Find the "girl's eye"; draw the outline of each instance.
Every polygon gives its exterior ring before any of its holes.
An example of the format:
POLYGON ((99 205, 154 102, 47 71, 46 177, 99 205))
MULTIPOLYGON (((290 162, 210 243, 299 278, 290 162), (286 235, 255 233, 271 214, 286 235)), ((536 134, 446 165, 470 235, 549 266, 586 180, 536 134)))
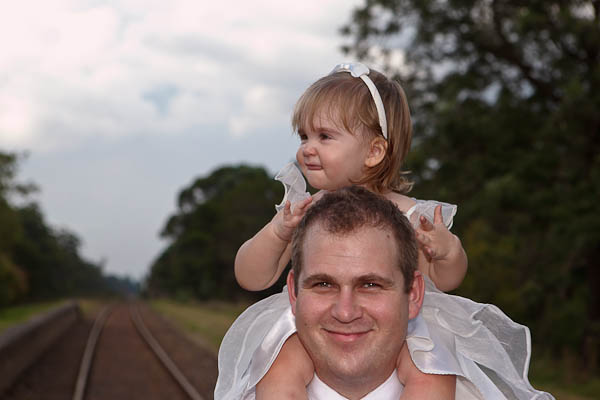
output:
POLYGON ((302 134, 300 135, 299 135, 301 143, 302 142, 306 142, 307 138, 307 136, 303 134, 302 134))
POLYGON ((331 138, 329 135, 325 134, 320 134, 320 139, 323 140, 327 140, 331 138))

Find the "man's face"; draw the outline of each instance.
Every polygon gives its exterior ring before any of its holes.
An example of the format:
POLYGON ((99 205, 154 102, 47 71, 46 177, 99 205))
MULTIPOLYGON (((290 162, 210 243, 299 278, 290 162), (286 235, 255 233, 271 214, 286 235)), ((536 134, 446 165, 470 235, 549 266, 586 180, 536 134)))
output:
POLYGON ((293 272, 288 275, 288 286, 290 290, 290 299, 299 337, 314 362, 316 371, 320 378, 334 388, 351 382, 367 393, 387 379, 394 369, 399 352, 405 340, 408 319, 417 316, 422 301, 423 291, 423 278, 417 271, 412 290, 406 294, 404 290, 404 279, 398 266, 395 240, 390 232, 368 227, 362 228, 348 235, 339 236, 330 234, 321 229, 318 225, 309 228, 303 247, 304 260, 298 281, 298 291, 294 291, 293 272))

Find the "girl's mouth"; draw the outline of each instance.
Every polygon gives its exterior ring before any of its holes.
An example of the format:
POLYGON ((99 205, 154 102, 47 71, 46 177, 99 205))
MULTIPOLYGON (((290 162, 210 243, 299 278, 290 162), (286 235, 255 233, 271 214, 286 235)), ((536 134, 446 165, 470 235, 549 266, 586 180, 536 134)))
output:
POLYGON ((309 170, 318 170, 322 169, 320 165, 314 164, 305 164, 306 168, 309 170))

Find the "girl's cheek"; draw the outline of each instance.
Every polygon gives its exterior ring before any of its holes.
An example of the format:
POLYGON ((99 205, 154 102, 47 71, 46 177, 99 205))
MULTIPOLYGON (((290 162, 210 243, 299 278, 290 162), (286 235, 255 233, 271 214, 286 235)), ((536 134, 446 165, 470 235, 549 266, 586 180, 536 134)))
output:
POLYGON ((298 149, 296 155, 296 159, 301 165, 302 161, 302 144, 298 149))

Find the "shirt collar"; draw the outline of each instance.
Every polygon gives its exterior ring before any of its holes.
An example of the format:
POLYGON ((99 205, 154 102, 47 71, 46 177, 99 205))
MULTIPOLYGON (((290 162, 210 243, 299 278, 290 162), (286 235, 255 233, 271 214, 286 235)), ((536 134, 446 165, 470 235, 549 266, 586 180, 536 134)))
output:
MULTIPOLYGON (((398 379, 397 372, 395 369, 388 379, 378 387, 366 395, 360 400, 375 400, 398 399, 403 390, 403 386, 398 379)), ((309 400, 348 400, 320 380, 315 373, 314 376, 307 388, 308 396, 309 400)))

